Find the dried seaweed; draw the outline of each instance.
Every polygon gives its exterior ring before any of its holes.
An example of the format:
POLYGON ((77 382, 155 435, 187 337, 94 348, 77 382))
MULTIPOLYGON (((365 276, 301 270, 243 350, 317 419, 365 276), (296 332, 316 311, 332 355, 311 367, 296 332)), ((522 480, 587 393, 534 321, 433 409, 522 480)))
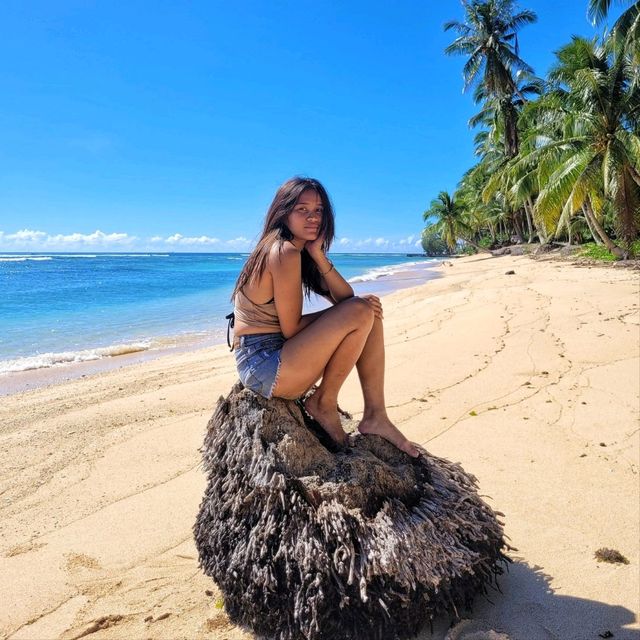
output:
POLYGON ((476 479, 456 464, 424 452, 416 461, 377 436, 356 434, 350 447, 330 453, 306 424, 303 414, 294 402, 276 399, 268 401, 236 384, 226 399, 220 398, 201 449, 208 484, 193 528, 201 569, 217 583, 223 594, 226 611, 232 621, 272 640, 390 640, 412 637, 435 616, 446 610, 456 616, 471 606, 474 596, 496 582, 506 561, 502 524, 495 513, 476 493, 476 479))
POLYGON ((594 556, 598 562, 604 562, 616 564, 629 564, 629 560, 618 551, 617 550, 603 547, 595 551, 594 556))

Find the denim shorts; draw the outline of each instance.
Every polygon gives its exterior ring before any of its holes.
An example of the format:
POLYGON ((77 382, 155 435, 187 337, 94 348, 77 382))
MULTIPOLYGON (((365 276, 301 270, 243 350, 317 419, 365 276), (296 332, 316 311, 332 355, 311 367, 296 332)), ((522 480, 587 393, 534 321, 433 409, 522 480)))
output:
POLYGON ((257 334, 243 335, 237 338, 239 345, 235 349, 236 364, 241 382, 244 386, 268 399, 272 397, 274 387, 277 380, 281 362, 281 350, 285 340, 283 333, 261 333, 257 334))

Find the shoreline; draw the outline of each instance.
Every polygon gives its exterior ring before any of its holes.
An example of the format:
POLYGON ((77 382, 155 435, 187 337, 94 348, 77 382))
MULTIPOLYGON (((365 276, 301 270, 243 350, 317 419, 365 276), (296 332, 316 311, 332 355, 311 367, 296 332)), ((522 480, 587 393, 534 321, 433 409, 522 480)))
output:
MULTIPOLYGON (((640 326, 637 271, 575 267, 511 256, 496 258, 471 256, 437 268, 442 277, 385 296, 386 404, 391 418, 407 436, 434 454, 459 463, 479 480, 479 492, 493 509, 503 512, 512 563, 489 602, 479 594, 467 621, 449 630, 450 618, 441 616, 419 634, 418 640, 449 640, 483 636, 511 640, 583 640, 610 631, 617 640, 638 638, 640 506, 638 499, 639 449, 640 326), (601 547, 617 549, 630 564, 598 563, 593 554, 601 547)), ((0 496, 0 575, 6 598, 0 617, 0 636, 12 640, 53 637, 66 640, 90 633, 93 639, 157 637, 190 638, 209 636, 229 640, 255 640, 227 619, 217 586, 198 569, 192 527, 205 486, 199 449, 218 398, 226 395, 236 379, 235 364, 224 344, 5 397, 0 405, 0 468, 5 489, 0 496)), ((364 408, 357 375, 352 371, 340 393, 340 405, 359 419, 364 408)))
MULTIPOLYGON (((161 358, 226 344, 226 321, 224 326, 204 338, 192 336, 184 338, 180 335, 163 337, 162 341, 175 343, 169 346, 141 349, 126 353, 106 356, 88 360, 66 362, 46 367, 6 373, 0 373, 0 398, 31 390, 64 383, 69 381, 123 368, 161 358)), ((436 270, 439 266, 437 262, 420 264, 408 260, 406 269, 399 269, 391 274, 361 281, 361 276, 356 276, 356 281, 351 283, 357 295, 365 292, 383 296, 438 277, 436 270)), ((305 313, 327 306, 323 300, 321 304, 305 301, 305 313)))

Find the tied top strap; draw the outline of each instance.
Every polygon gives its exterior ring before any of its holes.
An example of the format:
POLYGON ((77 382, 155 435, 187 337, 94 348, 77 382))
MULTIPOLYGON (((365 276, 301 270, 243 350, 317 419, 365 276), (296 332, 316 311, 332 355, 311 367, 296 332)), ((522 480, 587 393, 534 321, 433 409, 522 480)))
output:
POLYGON ((227 344, 232 352, 234 348, 230 341, 230 331, 234 328, 235 320, 235 314, 232 312, 226 316, 225 315, 225 319, 228 319, 227 334, 227 344))

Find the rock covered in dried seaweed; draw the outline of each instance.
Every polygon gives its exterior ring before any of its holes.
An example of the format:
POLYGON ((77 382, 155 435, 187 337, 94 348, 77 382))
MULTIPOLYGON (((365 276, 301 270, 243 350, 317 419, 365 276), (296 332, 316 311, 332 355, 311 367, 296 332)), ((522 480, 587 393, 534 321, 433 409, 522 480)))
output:
POLYGON ((495 585, 506 561, 502 524, 495 513, 477 494, 475 478, 456 464, 424 452, 416 461, 378 436, 356 434, 350 447, 332 453, 320 441, 295 402, 277 399, 268 401, 236 384, 226 399, 221 398, 209 423, 201 452, 208 483, 193 530, 201 568, 218 584, 223 594, 226 611, 233 622, 274 640, 388 640, 412 637, 438 613, 448 611, 456 615, 470 606, 475 595, 495 585))

